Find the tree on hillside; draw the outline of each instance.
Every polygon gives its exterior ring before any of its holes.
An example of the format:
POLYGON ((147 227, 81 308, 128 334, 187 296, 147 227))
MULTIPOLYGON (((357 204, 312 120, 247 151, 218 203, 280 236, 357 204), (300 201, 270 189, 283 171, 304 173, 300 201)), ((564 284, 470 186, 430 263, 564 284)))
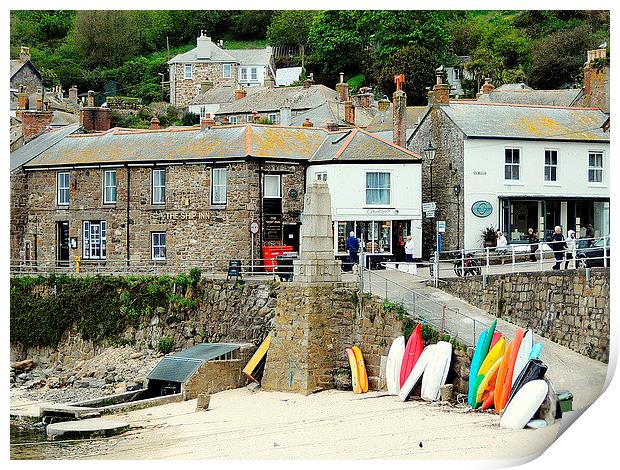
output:
POLYGON ((583 65, 586 59, 587 50, 594 48, 606 40, 604 33, 594 33, 590 26, 585 24, 568 31, 559 31, 541 40, 534 49, 532 66, 529 76, 529 82, 532 87, 543 89, 553 89, 572 85, 580 82, 583 65))
POLYGON ((303 69, 304 63, 305 50, 308 43, 308 38, 314 17, 318 14, 318 11, 288 10, 275 11, 275 13, 267 30, 267 38, 271 45, 292 45, 300 47, 301 63, 303 69))
POLYGON ((384 67, 379 67, 375 74, 375 78, 380 87, 382 92, 387 95, 390 99, 396 88, 394 81, 394 76, 398 74, 404 73, 405 77, 404 91, 407 93, 407 101, 408 105, 423 105, 427 104, 427 87, 432 87, 435 82, 435 70, 439 62, 431 51, 421 46, 406 46, 395 53, 384 67))

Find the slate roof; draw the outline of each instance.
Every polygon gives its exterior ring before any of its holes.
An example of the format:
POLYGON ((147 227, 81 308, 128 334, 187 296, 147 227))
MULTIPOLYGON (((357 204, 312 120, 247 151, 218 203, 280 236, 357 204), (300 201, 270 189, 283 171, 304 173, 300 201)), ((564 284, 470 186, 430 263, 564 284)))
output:
POLYGON ((237 63, 241 65, 262 65, 266 66, 270 64, 272 55, 272 49, 270 45, 263 49, 236 49, 224 50, 217 45, 208 38, 202 36, 197 39, 197 47, 187 52, 179 54, 168 61, 168 64, 179 63, 206 62, 216 62, 237 63), (208 46, 210 57, 208 58, 201 57, 201 47, 208 46))
POLYGON ((518 82, 520 83, 509 83, 503 84, 493 90, 494 91, 519 91, 526 90, 531 91, 534 89, 522 82, 518 82))
POLYGON ((564 141, 586 141, 609 142, 609 134, 605 133, 601 127, 607 117, 603 112, 595 108, 556 107, 500 104, 493 103, 461 102, 456 101, 447 106, 441 106, 441 110, 462 130, 466 137, 518 139, 564 141))
MULTIPOLYGON (((319 106, 304 112, 298 114, 291 119, 291 124, 301 126, 307 117, 313 123, 315 127, 326 127, 329 122, 335 122, 341 126, 354 127, 344 120, 344 103, 334 100, 329 100, 319 106)), ((373 119, 378 110, 373 107, 364 108, 360 107, 355 107, 355 126, 365 128, 373 119)))
MULTIPOLYGON (((191 105, 218 104, 229 103, 234 101, 234 93, 236 85, 233 81, 210 89, 203 93, 199 94, 190 101, 191 105)), ((245 89, 247 93, 246 97, 251 95, 262 89, 261 87, 246 87, 245 89)))
POLYGON ((198 47, 194 48, 187 52, 179 54, 168 61, 168 64, 179 63, 204 62, 225 62, 236 63, 237 61, 235 57, 234 57, 226 51, 222 49, 211 41, 209 45, 210 46, 211 56, 209 59, 198 59, 198 47))
POLYGON ((26 164, 46 151, 69 135, 77 131, 82 126, 78 123, 50 130, 37 137, 10 154, 10 172, 26 164))
POLYGON ((248 95, 244 98, 234 101, 229 104, 222 106, 218 112, 218 115, 234 114, 249 114, 254 111, 261 112, 277 111, 282 108, 287 100, 292 110, 306 110, 315 108, 329 100, 338 101, 338 96, 337 92, 323 85, 313 85, 307 88, 302 86, 269 88, 262 88, 254 93, 248 95))
POLYGON ((262 49, 232 49, 224 51, 235 58, 238 63, 243 66, 253 65, 266 66, 270 65, 272 54, 272 49, 270 45, 262 49))
POLYGON ((582 94, 582 89, 542 90, 534 90, 528 87, 527 88, 518 90, 502 90, 498 89, 494 90, 489 94, 483 94, 477 100, 481 102, 504 103, 534 105, 557 106, 572 106, 582 94))
POLYGON ((371 160, 413 162, 421 161, 423 159, 419 155, 391 143, 361 129, 356 128, 346 131, 341 131, 330 133, 311 159, 311 163, 327 162, 334 163, 345 161, 353 162, 358 161, 367 161, 371 160))
MULTIPOLYGON (((331 133, 324 129, 247 124, 230 126, 217 126, 210 129, 201 129, 197 127, 156 130, 112 129, 104 133, 94 134, 80 134, 58 139, 52 144, 35 152, 27 152, 28 158, 19 161, 26 168, 91 164, 111 164, 165 162, 253 157, 291 160, 328 162, 376 160, 381 161, 417 161, 421 158, 415 154, 358 129, 353 129, 349 135, 342 131, 331 133)), ((12 154, 11 158, 12 168, 14 159, 12 154)))
POLYGON ((39 70, 34 65, 29 59, 22 63, 20 59, 10 59, 10 79, 24 66, 29 66, 41 81, 43 78, 39 70))
MULTIPOLYGON (((366 129, 370 132, 392 131, 393 127, 393 106, 391 103, 387 110, 383 115, 377 112, 372 121, 368 125, 366 129)), ((426 112, 428 108, 427 106, 408 106, 406 109, 407 129, 415 129, 426 112)))

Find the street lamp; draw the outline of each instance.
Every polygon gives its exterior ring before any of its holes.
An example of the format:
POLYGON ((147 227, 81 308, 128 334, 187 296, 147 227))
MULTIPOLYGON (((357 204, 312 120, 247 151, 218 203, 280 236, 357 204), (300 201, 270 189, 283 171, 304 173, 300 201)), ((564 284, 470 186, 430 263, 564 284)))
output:
POLYGON ((431 141, 429 140, 428 146, 423 150, 423 159, 430 162, 430 183, 431 201, 433 198, 433 187, 432 168, 432 164, 434 159, 436 155, 437 149, 433 146, 431 141))
POLYGON ((161 89, 162 97, 162 101, 163 103, 165 98, 164 95, 164 73, 158 73, 159 76, 161 76, 161 89))

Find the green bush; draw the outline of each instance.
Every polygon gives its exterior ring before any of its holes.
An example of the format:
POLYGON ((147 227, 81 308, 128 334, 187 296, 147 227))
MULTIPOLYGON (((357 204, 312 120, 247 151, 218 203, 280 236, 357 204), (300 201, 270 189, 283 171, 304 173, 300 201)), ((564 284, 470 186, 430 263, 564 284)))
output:
POLYGON ((157 348, 158 351, 164 354, 167 354, 171 352, 173 347, 173 340, 169 337, 165 336, 167 337, 163 337, 158 341, 157 348))

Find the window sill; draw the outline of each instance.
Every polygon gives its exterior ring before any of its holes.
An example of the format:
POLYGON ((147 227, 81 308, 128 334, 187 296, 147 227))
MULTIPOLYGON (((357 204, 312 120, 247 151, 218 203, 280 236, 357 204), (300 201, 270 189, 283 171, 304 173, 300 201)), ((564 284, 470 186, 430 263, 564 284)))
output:
POLYGON ((81 258, 80 263, 84 265, 85 264, 89 265, 100 264, 105 264, 107 260, 108 259, 97 259, 85 258, 81 258))
POLYGON ((608 186, 602 183, 588 183, 588 187, 595 188, 608 188, 608 186))
POLYGON ((209 209, 214 210, 223 210, 227 209, 227 203, 212 203, 209 209))
POLYGON ((158 264, 162 264, 166 262, 167 260, 164 258, 160 258, 156 259, 151 259, 151 261, 158 264))
POLYGON ((365 205, 364 204, 363 209, 382 209, 393 210, 397 209, 393 206, 389 205, 365 205))
POLYGON ((70 208, 70 204, 64 204, 62 205, 58 204, 56 208, 59 210, 68 210, 70 208))
POLYGON ((518 182, 514 182, 505 180, 504 183, 504 185, 509 186, 525 186, 525 184, 516 180, 514 180, 518 182))
POLYGON ((561 187, 562 185, 563 184, 551 182, 546 182, 542 185, 549 187, 561 187))

